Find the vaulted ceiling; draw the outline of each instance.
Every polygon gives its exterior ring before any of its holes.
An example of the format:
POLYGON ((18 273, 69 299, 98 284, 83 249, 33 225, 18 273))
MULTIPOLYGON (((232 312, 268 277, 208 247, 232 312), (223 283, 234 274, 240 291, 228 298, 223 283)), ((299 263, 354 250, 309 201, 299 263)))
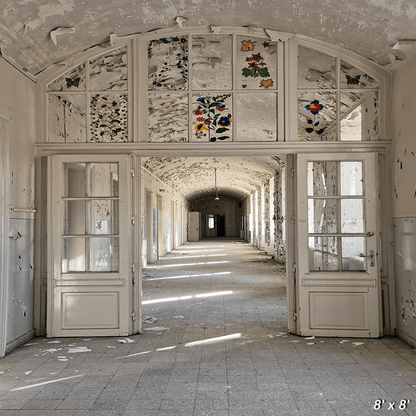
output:
POLYGON ((142 165, 165 183, 191 201, 214 192, 216 185, 221 195, 227 195, 240 200, 244 199, 272 177, 283 164, 278 157, 252 157, 166 157, 162 158, 156 157, 142 158, 142 165))
POLYGON ((359 54, 383 66, 389 65, 392 61, 405 59, 408 48, 416 38, 416 0, 299 0, 295 1, 277 0, 109 0, 2 0, 0 10, 0 46, 2 56, 34 76, 51 65, 96 45, 108 42, 111 33, 121 36, 146 32, 158 29, 185 27, 218 26, 248 26, 271 29, 310 37, 343 47, 359 54), (65 28, 62 33, 53 31, 58 28, 65 28))

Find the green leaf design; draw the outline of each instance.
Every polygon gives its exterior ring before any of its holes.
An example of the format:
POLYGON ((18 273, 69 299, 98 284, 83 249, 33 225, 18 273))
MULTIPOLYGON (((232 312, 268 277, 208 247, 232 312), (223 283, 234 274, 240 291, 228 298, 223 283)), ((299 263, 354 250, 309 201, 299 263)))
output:
POLYGON ((221 136, 216 138, 219 140, 224 140, 229 138, 231 136, 221 136))
POLYGON ((262 67, 264 68, 258 68, 257 70, 258 74, 262 77, 269 77, 270 75, 267 67, 262 67))
POLYGON ((225 133, 223 132, 230 130, 227 128, 220 128, 216 130, 216 133, 220 134, 221 133, 225 133))
POLYGON ((253 76, 253 71, 251 69, 247 68, 243 68, 242 71, 242 75, 246 77, 253 76))

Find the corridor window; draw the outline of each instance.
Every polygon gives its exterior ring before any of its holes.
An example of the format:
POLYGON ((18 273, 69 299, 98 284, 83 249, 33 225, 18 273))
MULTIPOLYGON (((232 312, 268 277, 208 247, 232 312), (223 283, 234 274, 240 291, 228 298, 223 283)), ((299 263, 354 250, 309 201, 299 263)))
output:
POLYGON ((209 215, 208 218, 208 228, 210 229, 214 229, 215 227, 215 216, 213 215, 209 215))

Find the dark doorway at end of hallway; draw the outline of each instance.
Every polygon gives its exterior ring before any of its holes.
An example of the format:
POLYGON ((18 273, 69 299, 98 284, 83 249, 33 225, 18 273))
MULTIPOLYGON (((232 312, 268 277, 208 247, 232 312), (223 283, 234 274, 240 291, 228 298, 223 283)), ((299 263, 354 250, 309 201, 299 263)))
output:
POLYGON ((220 237, 225 237, 226 235, 225 219, 225 215, 218 215, 218 221, 217 236, 220 237))

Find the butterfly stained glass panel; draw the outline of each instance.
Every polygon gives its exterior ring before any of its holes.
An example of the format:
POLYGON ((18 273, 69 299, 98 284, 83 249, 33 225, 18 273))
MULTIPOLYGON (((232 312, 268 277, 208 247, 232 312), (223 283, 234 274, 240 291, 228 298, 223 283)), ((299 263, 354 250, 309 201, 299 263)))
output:
POLYGON ((67 72, 63 75, 51 83, 48 87, 48 91, 85 91, 85 64, 83 63, 77 67, 67 72))
POLYGON ((353 89, 372 88, 379 88, 379 81, 373 78, 369 75, 348 63, 341 60, 340 71, 340 84, 341 88, 353 89))

